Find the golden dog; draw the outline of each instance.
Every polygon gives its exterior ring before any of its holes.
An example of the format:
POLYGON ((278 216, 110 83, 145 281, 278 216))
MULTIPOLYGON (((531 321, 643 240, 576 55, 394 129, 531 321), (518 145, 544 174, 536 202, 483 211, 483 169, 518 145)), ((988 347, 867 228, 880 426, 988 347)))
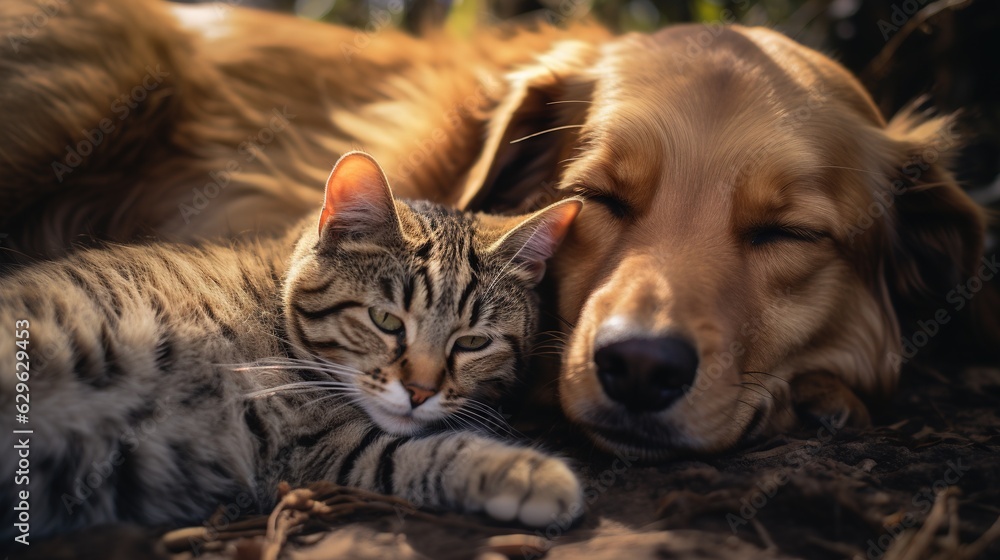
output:
POLYGON ((867 424, 869 414, 855 394, 884 395, 894 388, 904 356, 897 306, 922 319, 931 319, 947 291, 979 271, 985 217, 955 183, 944 166, 957 141, 948 119, 921 120, 904 113, 887 125, 860 84, 837 63, 770 30, 726 27, 705 45, 702 26, 681 26, 649 36, 627 36, 602 45, 577 44, 573 63, 557 72, 529 71, 516 76, 513 90, 493 122, 484 155, 474 168, 472 185, 465 200, 477 206, 512 207, 541 181, 590 200, 552 267, 562 317, 574 325, 558 387, 563 410, 603 447, 655 458, 679 451, 713 452, 729 448, 740 440, 790 427, 795 418, 793 405, 837 423, 867 424), (528 133, 553 130, 511 145, 528 133))
POLYGON ((155 2, 17 2, 0 21, 4 35, 18 39, 17 54, 0 58, 0 79, 5 83, 0 226, 13 233, 10 245, 33 256, 58 254, 82 235, 127 241, 149 234, 184 240, 277 230, 316 204, 318 186, 338 154, 362 146, 384 162, 391 182, 407 196, 422 196, 482 210, 523 210, 561 196, 580 194, 589 201, 551 267, 557 301, 552 305, 572 327, 559 378, 559 400, 565 413, 605 449, 627 451, 650 459, 686 452, 715 452, 793 424, 796 411, 832 417, 838 423, 866 424, 869 415, 858 396, 888 394, 909 354, 901 340, 915 320, 940 320, 951 290, 971 278, 987 279, 990 262, 981 263, 985 218, 947 172, 948 155, 959 145, 949 118, 921 119, 907 112, 886 123, 860 84, 836 62, 764 28, 676 26, 652 35, 611 36, 593 25, 567 29, 500 29, 468 42, 439 37, 415 39, 390 30, 356 31, 230 7, 166 7, 155 2), (45 5, 59 5, 45 25, 31 27, 45 5))

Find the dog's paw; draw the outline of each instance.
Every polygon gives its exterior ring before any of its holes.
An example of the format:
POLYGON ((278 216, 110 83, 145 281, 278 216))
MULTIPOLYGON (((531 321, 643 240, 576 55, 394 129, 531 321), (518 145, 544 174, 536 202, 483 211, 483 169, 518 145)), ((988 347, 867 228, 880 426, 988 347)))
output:
POLYGON ((866 406, 844 382, 831 374, 820 372, 801 374, 792 381, 792 398, 796 411, 800 415, 838 429, 847 426, 857 428, 865 428, 871 426, 871 418, 866 406))
POLYGON ((562 460, 546 456, 533 450, 507 448, 498 456, 480 464, 488 471, 479 473, 478 488, 473 492, 479 505, 490 516, 501 521, 518 521, 524 525, 539 527, 555 522, 564 523, 574 520, 583 513, 582 488, 576 476, 562 460))

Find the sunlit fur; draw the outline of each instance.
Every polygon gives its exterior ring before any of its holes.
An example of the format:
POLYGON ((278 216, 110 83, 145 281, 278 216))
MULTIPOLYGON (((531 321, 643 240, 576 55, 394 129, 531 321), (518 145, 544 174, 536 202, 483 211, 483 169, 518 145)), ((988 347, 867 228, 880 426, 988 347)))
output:
POLYGON ((548 27, 479 33, 473 43, 442 36, 418 39, 388 26, 372 33, 241 7, 239 1, 190 6, 158 0, 87 0, 60 2, 57 17, 38 18, 45 25, 25 27, 47 2, 7 0, 0 11, 0 36, 17 39, 17 50, 0 49, 0 81, 3 85, 0 169, 0 232, 7 234, 1 259, 58 255, 93 238, 128 241, 149 236, 183 242, 283 230, 322 203, 322 183, 338 156, 361 147, 379 159, 398 196, 448 202, 458 199, 457 179, 475 159, 488 113, 507 88, 501 76, 512 66, 528 62, 562 37, 585 34, 603 38, 609 33, 595 26, 576 26, 573 32, 548 27), (99 137, 91 134, 106 118, 113 131, 99 137), (86 155, 74 161, 68 151, 78 152, 81 141, 86 155), (67 158, 78 166, 56 170, 55 164, 66 165, 67 158))
MULTIPOLYGON (((4 258, 58 254, 91 236, 130 241, 149 233, 180 241, 282 228, 319 202, 318 183, 338 154, 360 145, 379 157, 400 193, 482 209, 524 210, 575 192, 602 188, 631 204, 632 212, 622 220, 593 195, 552 267, 558 307, 571 337, 560 382, 562 408, 609 450, 631 446, 600 435, 614 431, 647 456, 725 449, 745 438, 788 427, 792 394, 809 394, 810 379, 825 379, 827 411, 843 408, 861 422, 867 417, 854 394, 886 393, 897 383, 899 334, 945 306, 939 295, 976 271, 984 219, 947 172, 948 155, 960 142, 947 118, 923 119, 905 113, 887 124, 857 81, 833 61, 768 30, 717 26, 672 27, 652 35, 614 37, 594 26, 482 31, 466 41, 441 35, 416 39, 386 28, 374 34, 233 7, 180 7, 147 0, 71 1, 14 54, 0 53, 0 76, 5 88, 0 166, 0 231, 9 232, 4 258), (705 372, 718 361, 717 377, 700 376, 691 397, 659 415, 634 416, 609 402, 594 379, 591 357, 596 336, 609 324, 607 337, 675 331, 695 340, 705 372), (162 64, 172 75, 61 183, 50 167, 106 115, 113 100, 140 84, 149 64, 162 64), (800 222, 830 234, 815 241, 749 246, 746 230, 780 219, 800 222), (221 193, 192 216, 179 209, 235 157, 241 166, 221 193), (248 162, 239 144, 268 126, 276 108, 298 115, 248 162), (905 193, 884 196, 897 180, 905 193)), ((0 22, 4 37, 21 33, 21 21, 39 8, 29 0, 6 1, 0 22)), ((988 311, 986 294, 971 303, 988 311)), ((982 314, 997 329, 996 313, 982 314)))
MULTIPOLYGON (((421 505, 487 513, 496 519, 544 526, 556 515, 569 520, 582 514, 580 485, 565 461, 490 435, 510 430, 492 406, 494 396, 520 373, 537 317, 532 289, 581 204, 571 199, 526 216, 500 217, 464 214, 424 202, 394 202, 387 187, 342 205, 317 239, 318 215, 306 219, 283 236, 233 244, 112 246, 79 251, 64 258, 23 268, 3 278, 0 319, 11 328, 0 350, 0 359, 11 365, 0 374, 0 404, 11 410, 30 397, 29 435, 3 433, 0 444, 14 450, 15 439, 30 440, 31 539, 103 523, 128 522, 151 525, 199 523, 222 505, 247 514, 272 508, 279 481, 298 485, 327 480, 403 497, 421 505), (405 320, 404 348, 379 332, 366 311, 370 305, 391 310, 405 320), (436 393, 430 400, 411 403, 399 382, 418 379, 436 393), (493 340, 482 350, 458 352, 453 339, 470 332, 493 340), (385 221, 379 207, 393 208, 394 217, 385 221), (349 298, 358 308, 340 306, 349 298)), ((12 503, 23 486, 8 479, 0 488, 4 503, 12 503)), ((362 161, 379 180, 381 173, 367 155, 346 155, 341 163, 362 161)), ((16 513, 12 508, 3 516, 2 538, 12 538, 16 513)), ((0 466, 12 474, 17 468, 17 453, 0 456, 0 466)), ((343 191, 358 192, 358 183, 334 185, 343 191)), ((330 183, 343 181, 334 171, 330 183)))

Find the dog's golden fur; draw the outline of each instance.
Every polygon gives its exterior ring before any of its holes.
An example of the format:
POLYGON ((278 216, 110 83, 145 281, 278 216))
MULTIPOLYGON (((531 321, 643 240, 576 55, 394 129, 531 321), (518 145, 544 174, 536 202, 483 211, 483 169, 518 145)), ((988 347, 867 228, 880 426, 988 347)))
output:
MULTIPOLYGON (((869 418, 858 396, 886 394, 897 384, 902 326, 936 316, 950 287, 976 274, 982 250, 985 215, 961 192, 946 167, 957 140, 948 118, 921 119, 907 112, 886 123, 863 88, 842 66, 767 29, 678 26, 653 34, 612 37, 596 26, 494 30, 467 42, 439 36, 419 40, 388 29, 367 33, 229 7, 167 7, 158 3, 106 0, 60 4, 60 13, 0 60, 5 127, 0 128, 1 227, 13 233, 9 245, 32 256, 54 255, 89 236, 127 241, 149 234, 183 240, 279 229, 316 204, 323 178, 340 153, 361 146, 382 161, 393 184, 404 196, 425 197, 478 209, 522 210, 574 192, 591 199, 550 269, 561 316, 574 325, 558 383, 564 412, 606 449, 626 449, 651 458, 684 451, 713 452, 792 424, 794 405, 862 424, 869 418), (670 333, 693 341, 702 365, 688 396, 660 413, 634 414, 604 396, 593 369, 594 342, 670 333), (59 181, 52 167, 108 116, 116 128, 59 181), (169 74, 121 121, 110 107, 158 65, 169 74), (239 162, 216 198, 194 199, 231 162, 239 162), (268 128, 274 139, 245 154, 240 145, 268 128), (276 127, 274 109, 287 115, 276 127)), ((3 35, 22 33, 21 22, 41 8, 35 2, 19 1, 0 16, 3 35)))
POLYGON ((406 196, 450 200, 458 197, 455 185, 476 156, 488 113, 505 93, 502 72, 531 58, 565 36, 607 37, 607 32, 593 25, 566 31, 551 28, 497 31, 467 43, 440 38, 417 39, 387 27, 370 33, 220 3, 193 7, 146 0, 19 0, 6 3, 0 15, 0 30, 10 43, 0 56, 6 126, 0 129, 2 193, 5 203, 0 212, 0 224, 14 232, 7 245, 33 256, 56 254, 93 236, 127 241, 149 234, 183 240, 279 229, 320 202, 320 188, 339 154, 361 146, 380 160, 396 190, 406 196), (196 194, 225 173, 231 175, 228 185, 203 205, 196 194), (75 167, 66 155, 82 143, 94 149, 75 167), (106 118, 114 130, 95 143, 87 136, 106 118), (152 88, 140 87, 151 72, 159 78, 152 88), (274 122, 275 110, 286 113, 287 126, 274 122), (226 171, 232 160, 240 166, 236 173, 226 171))

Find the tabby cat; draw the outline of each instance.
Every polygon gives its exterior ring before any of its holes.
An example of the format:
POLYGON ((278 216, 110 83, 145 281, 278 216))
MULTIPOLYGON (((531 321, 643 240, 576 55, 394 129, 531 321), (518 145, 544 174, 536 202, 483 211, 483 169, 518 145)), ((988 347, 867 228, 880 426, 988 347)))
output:
MULTIPOLYGON (((442 423, 457 425, 486 413, 482 403, 510 383, 520 369, 537 319, 534 285, 580 207, 580 201, 566 200, 528 216, 510 217, 465 214, 428 203, 394 200, 381 170, 371 157, 355 151, 341 158, 328 179, 323 210, 279 239, 227 246, 124 246, 82 251, 65 259, 17 271, 1 280, 0 323, 9 334, 16 323, 28 332, 30 420, 17 427, 34 433, 4 440, 2 503, 12 504, 20 491, 29 490, 32 538, 114 520, 157 525, 202 520, 221 505, 245 513, 266 508, 274 501, 278 483, 329 480, 404 497, 423 505, 486 512, 492 517, 536 526, 581 513, 581 488, 575 476, 562 460, 470 430, 433 430, 442 423), (12 485, 17 459, 10 449, 30 439, 30 486, 12 485)), ((0 401, 6 414, 14 411, 16 345, 7 335, 0 346, 0 401)), ((14 521, 6 519, 3 532, 9 537, 14 521)))

